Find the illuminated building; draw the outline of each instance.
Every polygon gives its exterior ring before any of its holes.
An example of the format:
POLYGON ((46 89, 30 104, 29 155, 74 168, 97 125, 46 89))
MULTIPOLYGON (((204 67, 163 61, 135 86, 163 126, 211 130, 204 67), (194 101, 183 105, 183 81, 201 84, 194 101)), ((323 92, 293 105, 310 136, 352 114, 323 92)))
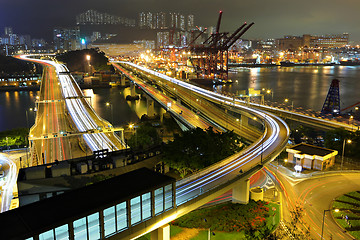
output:
POLYGON ((276 39, 277 47, 280 50, 287 50, 289 49, 294 50, 298 50, 303 47, 314 48, 327 48, 344 47, 349 44, 349 36, 348 32, 343 34, 323 35, 314 35, 314 36, 307 34, 302 35, 304 36, 284 36, 284 38, 276 39))

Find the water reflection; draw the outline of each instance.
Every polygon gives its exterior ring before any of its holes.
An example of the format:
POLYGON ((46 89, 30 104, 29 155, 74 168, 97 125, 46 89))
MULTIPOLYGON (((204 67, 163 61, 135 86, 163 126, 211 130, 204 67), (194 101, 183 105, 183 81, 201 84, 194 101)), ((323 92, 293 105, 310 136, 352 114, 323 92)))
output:
MULTIPOLYGON (((245 90, 251 87, 258 89, 266 88, 273 90, 273 99, 279 103, 283 103, 285 98, 289 98, 289 100, 294 102, 295 107, 301 106, 305 108, 310 108, 319 111, 326 97, 331 81, 337 77, 340 81, 341 107, 343 108, 360 101, 359 88, 360 90, 360 67, 335 66, 315 67, 289 67, 267 68, 238 68, 229 73, 229 78, 235 82, 231 85, 221 85, 207 88, 219 92, 228 91, 234 93, 240 90, 245 90)), ((84 90, 84 94, 92 98, 87 101, 91 101, 95 110, 99 115, 107 120, 112 120, 110 108, 106 107, 106 102, 111 102, 113 107, 114 126, 124 125, 131 122, 135 122, 144 114, 146 114, 146 99, 143 95, 140 100, 130 102, 125 100, 125 96, 130 95, 130 89, 109 88, 105 89, 84 90)), ((26 118, 25 111, 30 108, 34 108, 35 104, 35 100, 39 92, 0 92, 0 131, 18 127, 26 127, 26 118)), ((29 114, 29 125, 34 125, 34 114, 29 114)), ((155 103, 155 111, 159 113, 160 107, 155 103)), ((271 101, 271 94, 265 96, 265 99, 271 101)))

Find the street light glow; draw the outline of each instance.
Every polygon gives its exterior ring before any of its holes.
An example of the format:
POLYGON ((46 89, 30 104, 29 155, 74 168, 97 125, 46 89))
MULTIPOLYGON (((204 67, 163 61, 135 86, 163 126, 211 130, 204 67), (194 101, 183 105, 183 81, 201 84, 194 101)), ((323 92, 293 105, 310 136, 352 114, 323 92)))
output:
POLYGON ((86 55, 86 58, 89 62, 91 58, 91 56, 90 55, 86 55))
POLYGON ((348 144, 351 144, 352 142, 351 138, 350 140, 349 138, 347 141, 348 144))

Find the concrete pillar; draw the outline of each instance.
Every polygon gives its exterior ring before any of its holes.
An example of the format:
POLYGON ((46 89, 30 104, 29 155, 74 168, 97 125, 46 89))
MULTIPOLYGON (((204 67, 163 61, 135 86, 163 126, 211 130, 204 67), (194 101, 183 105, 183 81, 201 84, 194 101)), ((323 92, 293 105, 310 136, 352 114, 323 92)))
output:
POLYGON ((151 117, 155 116, 154 101, 154 100, 149 97, 147 97, 147 113, 148 117, 151 117))
POLYGON ((247 204, 249 201, 249 191, 250 183, 249 179, 244 179, 246 180, 239 180, 236 184, 234 188, 232 190, 232 202, 235 203, 247 204))
POLYGON ((151 232, 151 236, 150 239, 153 240, 170 240, 170 225, 168 224, 165 225, 151 232))
POLYGON ((122 74, 120 80, 120 84, 121 86, 125 86, 126 80, 125 76, 126 75, 122 74))
POLYGON ((164 115, 165 112, 166 114, 166 110, 162 108, 160 110, 160 122, 163 123, 164 115))
POLYGON ((136 97, 135 84, 133 83, 131 84, 130 85, 130 91, 131 93, 130 92, 131 97, 136 97))
POLYGON ((241 123, 239 123, 243 126, 248 126, 248 122, 249 118, 247 116, 243 115, 241 115, 241 121, 240 119, 241 123))

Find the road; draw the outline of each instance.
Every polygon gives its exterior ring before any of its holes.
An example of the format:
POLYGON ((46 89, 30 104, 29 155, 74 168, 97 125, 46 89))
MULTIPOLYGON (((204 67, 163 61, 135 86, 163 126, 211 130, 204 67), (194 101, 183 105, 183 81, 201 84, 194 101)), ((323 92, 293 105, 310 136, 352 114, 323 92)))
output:
MULTIPOLYGON (((227 113, 222 109, 214 105, 202 97, 203 95, 196 92, 192 90, 193 86, 191 84, 190 89, 176 84, 169 84, 167 80, 160 77, 156 77, 152 76, 153 81, 160 85, 163 88, 170 92, 173 92, 177 99, 181 99, 182 102, 186 103, 195 111, 200 114, 204 117, 212 122, 216 122, 216 125, 228 130, 233 130, 235 133, 251 142, 254 142, 261 137, 262 133, 254 127, 243 125, 240 119, 233 116, 227 113)), ((131 79, 137 84, 144 87, 144 82, 117 64, 113 64, 114 67, 126 75, 131 79)), ((178 110, 175 108, 171 109, 178 114, 182 112, 184 107, 178 110)), ((149 74, 145 70, 143 74, 149 74)), ((169 102, 176 102, 173 100, 169 100, 169 102)), ((216 103, 219 103, 217 98, 216 103)), ((210 98, 211 100, 215 99, 210 98)))
MULTIPOLYGON (((285 220, 289 221, 291 217, 289 211, 293 210, 296 205, 303 207, 304 213, 303 222, 306 224, 302 226, 304 230, 310 226, 310 233, 313 239, 321 239, 321 234, 323 214, 324 210, 331 209, 332 201, 337 197, 349 192, 360 190, 360 177, 359 173, 326 173, 326 174, 306 179, 296 178, 294 179, 288 176, 282 171, 277 171, 277 167, 269 165, 269 169, 272 175, 276 175, 278 180, 281 184, 284 194, 286 207, 283 207, 285 220)), ((331 216, 330 212, 327 212, 325 218, 324 239, 330 239, 330 234, 333 240, 355 239, 342 230, 334 221, 331 216)))
POLYGON ((137 77, 125 69, 121 68, 118 64, 113 64, 115 68, 116 68, 124 74, 131 79, 147 93, 155 98, 157 102, 163 103, 166 109, 168 103, 172 103, 168 110, 179 117, 183 118, 187 123, 193 127, 198 127, 204 129, 211 127, 216 131, 220 131, 223 130, 216 125, 212 124, 205 120, 193 111, 180 104, 169 96, 165 95, 164 93, 159 90, 149 86, 142 81, 137 77))
MULTIPOLYGON (((289 128, 283 120, 269 113, 244 106, 233 102, 231 98, 209 91, 145 68, 136 65, 128 62, 122 64, 127 64, 160 78, 161 78, 171 86, 175 84, 187 89, 189 91, 193 91, 207 99, 211 99, 215 102, 235 108, 253 115, 261 124, 264 124, 264 134, 247 148, 227 158, 222 161, 181 180, 176 182, 176 197, 177 213, 169 216, 165 215, 166 221, 170 221, 204 204, 210 200, 213 194, 218 196, 228 191, 233 184, 234 179, 240 179, 243 172, 245 174, 249 171, 262 166, 265 162, 274 159, 283 150, 287 143, 289 136, 289 128)), ((144 233, 156 228, 156 224, 153 226, 149 226, 146 230, 142 229, 139 233, 132 233, 126 236, 127 239, 139 236, 144 233)), ((238 128, 242 127, 237 122, 233 127, 238 128)), ((166 204, 171 204, 169 198, 165 198, 166 204)), ((216 123, 219 117, 212 120, 216 123)), ((152 86, 143 86, 149 89, 152 86)), ((160 224, 166 224, 163 220, 160 224)), ((205 111, 209 108, 204 107, 205 111)))
POLYGON ((18 170, 16 164, 11 160, 4 154, 0 154, 0 158, 1 170, 4 171, 4 176, 0 178, 1 198, 1 212, 4 212, 10 210, 11 202, 13 195, 14 192, 17 193, 17 185, 16 187, 18 170))
POLYGON ((36 138, 43 138, 40 140, 34 140, 36 150, 38 158, 43 160, 40 164, 52 162, 56 160, 63 160, 86 155, 92 152, 106 149, 113 151, 123 149, 127 147, 115 133, 111 132, 102 132, 106 129, 113 128, 111 124, 105 120, 99 117, 84 97, 82 92, 65 66, 53 60, 42 60, 23 55, 19 57, 24 60, 40 63, 45 68, 39 102, 38 112, 35 125, 31 129, 30 136, 36 138), (88 132, 88 134, 70 136, 73 131, 78 132, 88 132), (50 134, 53 138, 48 138, 50 134))

